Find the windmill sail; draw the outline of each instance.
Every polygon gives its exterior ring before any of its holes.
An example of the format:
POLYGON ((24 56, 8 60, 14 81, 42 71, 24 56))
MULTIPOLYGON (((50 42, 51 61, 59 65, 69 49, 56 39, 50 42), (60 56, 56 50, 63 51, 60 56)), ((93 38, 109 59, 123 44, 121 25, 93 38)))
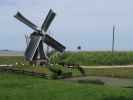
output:
POLYGON ((49 27, 56 15, 52 10, 51 8, 43 24, 42 25, 41 30, 45 32, 47 31, 49 27))
POLYGON ((60 43, 47 34, 44 36, 44 42, 48 45, 60 52, 63 52, 64 51, 66 47, 64 46, 60 43))
POLYGON ((32 36, 29 44, 25 52, 25 58, 30 61, 32 61, 34 57, 35 53, 36 53, 42 38, 43 37, 37 36, 39 37, 33 36, 32 36))
POLYGON ((28 26, 34 30, 37 31, 37 26, 27 19, 19 12, 17 12, 17 13, 14 17, 20 21, 28 26))

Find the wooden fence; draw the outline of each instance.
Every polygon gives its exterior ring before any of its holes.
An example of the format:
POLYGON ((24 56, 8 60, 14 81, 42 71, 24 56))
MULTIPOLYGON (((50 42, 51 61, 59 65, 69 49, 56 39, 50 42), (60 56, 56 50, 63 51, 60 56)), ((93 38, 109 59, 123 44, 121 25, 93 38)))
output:
POLYGON ((44 78, 48 77, 47 76, 47 74, 43 73, 41 73, 33 71, 29 71, 16 68, 15 68, 8 66, 0 66, 0 72, 6 72, 18 74, 28 75, 33 76, 44 78))

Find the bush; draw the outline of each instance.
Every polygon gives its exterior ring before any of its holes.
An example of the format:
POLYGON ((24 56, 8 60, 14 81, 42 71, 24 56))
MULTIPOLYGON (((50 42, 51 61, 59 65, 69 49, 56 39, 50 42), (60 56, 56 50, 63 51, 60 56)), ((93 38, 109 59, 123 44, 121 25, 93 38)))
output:
POLYGON ((56 79, 63 78, 71 77, 72 76, 72 72, 68 72, 63 66, 54 64, 55 65, 52 65, 48 67, 51 72, 49 76, 51 80, 52 79, 56 79))
POLYGON ((51 72, 50 74, 49 72, 48 78, 51 79, 58 79, 58 77, 57 73, 55 73, 51 72))
POLYGON ((62 74, 62 70, 61 70, 60 66, 56 65, 52 65, 48 67, 50 71, 57 74, 57 75, 61 75, 62 74))

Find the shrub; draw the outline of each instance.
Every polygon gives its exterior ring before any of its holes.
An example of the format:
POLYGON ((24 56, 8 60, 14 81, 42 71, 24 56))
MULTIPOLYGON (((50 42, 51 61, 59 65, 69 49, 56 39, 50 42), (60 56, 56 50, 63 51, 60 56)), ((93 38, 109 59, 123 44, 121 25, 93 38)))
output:
POLYGON ((71 77, 72 76, 72 72, 70 72, 64 67, 60 65, 55 64, 53 65, 52 65, 48 67, 51 72, 49 76, 51 76, 49 77, 53 79, 64 78, 71 77))
POLYGON ((58 79, 58 77, 57 73, 55 73, 51 72, 50 74, 49 72, 48 78, 51 79, 58 79))

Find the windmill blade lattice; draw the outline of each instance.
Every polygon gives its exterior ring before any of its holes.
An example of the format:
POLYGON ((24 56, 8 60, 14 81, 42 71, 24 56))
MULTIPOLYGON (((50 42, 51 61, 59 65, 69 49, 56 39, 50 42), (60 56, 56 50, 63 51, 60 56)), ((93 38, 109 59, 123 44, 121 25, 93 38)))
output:
POLYGON ((23 23, 31 28, 36 31, 38 31, 37 28, 37 26, 27 19, 19 12, 17 12, 17 13, 14 17, 23 23))
POLYGON ((48 29, 50 25, 54 19, 56 15, 52 10, 53 9, 50 9, 48 14, 47 15, 46 19, 45 19, 43 24, 42 25, 41 30, 45 32, 47 32, 48 29))

